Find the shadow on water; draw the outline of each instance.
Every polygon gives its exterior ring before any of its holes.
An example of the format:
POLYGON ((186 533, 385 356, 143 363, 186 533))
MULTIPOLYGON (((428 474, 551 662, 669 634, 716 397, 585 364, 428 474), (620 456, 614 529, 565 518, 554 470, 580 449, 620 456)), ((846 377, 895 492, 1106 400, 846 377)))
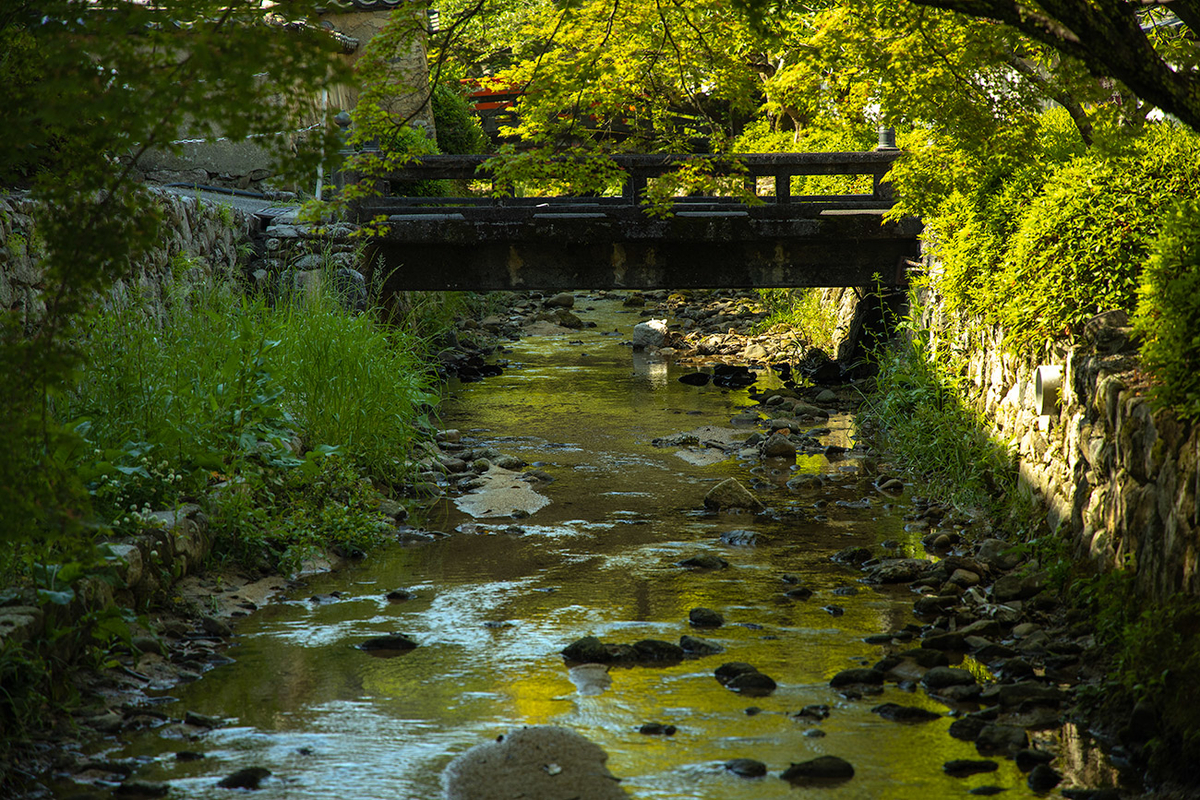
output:
MULTIPOLYGON (((701 467, 651 440, 706 425, 724 426, 751 401, 744 391, 689 387, 675 380, 682 370, 621 344, 639 318, 610 300, 589 302, 597 329, 528 339, 516 345, 503 376, 453 388, 443 422, 462 431, 471 446, 490 446, 523 459, 556 478, 537 489, 552 502, 526 519, 468 517, 449 500, 429 509, 427 527, 458 532, 428 545, 394 547, 350 569, 307 579, 305 590, 242 621, 230 654, 236 661, 171 692, 179 701, 162 707, 176 717, 188 710, 229 720, 196 740, 179 725, 147 731, 106 756, 146 758, 145 779, 170 781, 174 798, 227 797, 215 782, 242 767, 264 766, 273 772, 256 798, 436 798, 440 772, 454 755, 522 724, 566 725, 599 744, 610 754, 609 767, 636 798, 752 798, 824 796, 924 800, 965 795, 971 788, 996 784, 1011 798, 1033 797, 1016 765, 1001 758, 999 771, 960 779, 943 774, 944 761, 979 758, 972 744, 949 737, 949 709, 924 695, 888 685, 882 695, 846 700, 827 685, 841 669, 874 663, 884 651, 862 638, 913 623, 910 591, 862 585, 857 571, 831 563, 829 555, 846 546, 893 540, 912 550, 919 544, 904 530, 903 505, 871 490, 856 458, 802 457, 795 467, 732 459, 701 467), (726 652, 662 667, 612 667, 606 675, 568 672, 559 650, 586 634, 614 642, 678 638, 697 634, 724 647, 726 652), (701 501, 712 484, 731 475, 753 484, 777 516, 707 515, 701 501), (826 754, 840 755, 855 764, 856 778, 836 788, 797 789, 777 777, 789 764, 826 754), (712 671, 726 661, 749 661, 780 684, 768 697, 745 698, 720 686, 712 671), (354 645, 390 631, 410 635, 420 646, 393 658, 374 658, 354 645), (944 716, 918 725, 889 722, 869 711, 884 701, 921 706, 944 716), (769 776, 748 781, 723 770, 724 761, 745 756, 767 763, 769 776), (725 626, 699 631, 688 626, 688 611, 700 606, 721 612, 725 626), (727 559, 729 569, 696 572, 675 566, 682 558, 708 554, 727 559), (783 596, 785 573, 800 575, 817 593, 804 603, 783 596), (827 478, 821 489, 787 490, 782 481, 800 471, 818 472, 827 478), (721 543, 721 533, 753 530, 759 543, 735 548, 721 543), (821 723, 790 715, 812 703, 831 707, 821 723), (647 736, 637 730, 648 721, 674 725, 674 736, 647 736), (413 591, 413 599, 390 603, 384 595, 399 586, 413 591), (337 590, 343 597, 323 603, 308 598, 337 590), (185 749, 206 755, 193 762, 174 758, 185 749), (816 501, 825 500, 824 521, 812 520, 816 501)), ((823 441, 852 445, 853 419, 833 417, 823 441)))

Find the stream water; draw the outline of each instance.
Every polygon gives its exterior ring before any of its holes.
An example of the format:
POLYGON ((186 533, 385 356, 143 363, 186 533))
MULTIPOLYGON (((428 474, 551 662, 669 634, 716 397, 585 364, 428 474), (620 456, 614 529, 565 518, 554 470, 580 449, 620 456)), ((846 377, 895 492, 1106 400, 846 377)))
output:
MULTIPOLYGON (((516 455, 556 478, 538 489, 551 502, 527 518, 470 517, 448 500, 429 510, 424 526, 451 534, 430 544, 394 546, 351 568, 307 578, 303 590, 240 621, 228 664, 170 692, 178 700, 160 707, 175 717, 187 710, 228 720, 228 724, 190 740, 178 725, 142 732, 106 757, 146 759, 142 779, 170 782, 172 798, 228 797, 216 781, 240 768, 259 765, 272 771, 256 798, 438 798, 440 773, 454 755, 524 724, 564 725, 596 742, 610 754, 608 766, 635 798, 754 798, 823 796, 912 800, 962 796, 983 785, 1003 787, 1007 798, 1034 797, 1012 760, 999 759, 1000 771, 959 779, 943 774, 944 761, 979 758, 973 745, 947 735, 952 718, 944 704, 889 683, 882 695, 847 701, 828 686, 836 671, 877 662, 884 650, 863 637, 914 623, 910 590, 862 585, 858 571, 831 563, 830 555, 847 546, 892 541, 917 554, 920 534, 905 531, 906 498, 893 500, 871 490, 859 457, 801 456, 793 469, 734 459, 698 465, 651 440, 706 425, 730 427, 730 418, 752 403, 746 392, 681 384, 682 369, 623 345, 639 317, 613 300, 579 299, 576 311, 597 328, 515 342, 504 375, 451 389, 442 424, 461 430, 467 443, 516 455), (583 635, 630 643, 646 638, 677 641, 682 634, 700 635, 725 647, 725 652, 664 667, 612 667, 607 688, 574 683, 559 651, 583 635), (855 765, 855 778, 834 788, 798 789, 777 777, 788 764, 825 754, 841 755, 855 765), (731 475, 751 485, 776 515, 707 514, 701 500, 714 483, 731 475), (726 661, 749 661, 780 684, 768 697, 746 698, 720 686, 712 671, 726 661), (397 658, 376 658, 354 647, 370 636, 405 632, 420 646, 397 658), (889 700, 942 712, 933 722, 900 725, 869 711, 889 700), (766 778, 740 779, 721 765, 741 757, 759 759, 771 770, 766 778), (723 613, 725 626, 700 632, 689 627, 688 611, 700 605, 723 613), (802 576, 817 593, 805 603, 783 597, 785 572, 802 576), (701 553, 726 558, 728 570, 682 570, 676 562, 701 553), (782 483, 799 472, 821 473, 829 478, 820 490, 790 491, 782 483), (727 547, 719 537, 730 530, 753 530, 755 546, 727 547), (790 715, 813 703, 830 706, 825 721, 803 721, 790 715), (638 733, 648 721, 676 726, 673 737, 638 733), (401 586, 414 592, 413 600, 389 603, 384 594, 401 586), (181 750, 202 752, 201 760, 178 760, 181 750)), ((853 418, 835 415, 822 442, 853 444, 853 418)))

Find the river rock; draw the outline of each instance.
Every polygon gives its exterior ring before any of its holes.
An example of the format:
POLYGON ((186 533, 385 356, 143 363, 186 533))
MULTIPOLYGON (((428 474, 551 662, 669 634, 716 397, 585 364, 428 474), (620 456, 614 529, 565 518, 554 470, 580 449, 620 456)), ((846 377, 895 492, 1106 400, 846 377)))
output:
POLYGON ((1047 577, 1045 572, 1038 572, 1025 575, 1012 574, 1001 577, 993 584, 993 597, 997 603, 1006 603, 1016 600, 1025 600, 1031 598, 1041 592, 1045 588, 1047 577))
POLYGON ((838 551, 830 559, 836 563, 857 566, 873 558, 874 554, 870 548, 862 546, 850 546, 838 551))
POLYGON ((571 293, 567 292, 561 292, 545 300, 543 305, 548 308, 561 308, 570 309, 574 307, 575 299, 571 293))
POLYGON ((725 684, 726 688, 744 695, 754 697, 762 697, 771 694, 777 687, 776 681, 761 672, 754 671, 737 675, 725 684))
POLYGON ((734 530, 722 533, 720 537, 721 543, 729 546, 742 547, 752 547, 759 543, 759 534, 753 531, 743 530, 734 530))
POLYGON ((399 634, 392 634, 372 638, 365 641, 359 645, 359 649, 377 655, 399 654, 414 649, 419 645, 409 637, 399 634))
POLYGON ((721 510, 734 508, 751 510, 757 512, 764 508, 763 504, 756 498, 739 482, 733 478, 729 478, 715 485, 704 498, 704 506, 711 510, 721 510))
POLYGON ((634 326, 632 340, 634 350, 640 350, 650 347, 658 348, 665 345, 669 336, 669 331, 666 320, 658 319, 647 320, 634 326))
POLYGON ((645 723, 639 727, 638 732, 644 735, 650 735, 673 736, 677 731, 676 726, 662 723, 645 723))
POLYGON ((957 759, 944 763, 943 768, 944 772, 950 776, 962 778, 981 773, 994 772, 998 770, 999 766, 997 762, 990 760, 957 759))
POLYGON ((695 372, 682 375, 678 379, 678 381, 687 385, 696 386, 706 386, 710 381, 712 376, 708 373, 702 372, 695 372))
POLYGON ((1017 726, 998 723, 991 723, 984 727, 974 740, 977 750, 982 754, 1009 754, 1028 747, 1028 738, 1025 730, 1017 726))
POLYGON ((975 685, 976 681, 973 675, 967 670, 949 667, 940 666, 929 669, 922 679, 922 683, 931 691, 936 692, 940 690, 955 686, 975 685))
POLYGON ((153 798, 166 797, 169 793, 169 784, 139 780, 126 780, 113 790, 113 797, 130 798, 153 798))
POLYGON ((536 726, 518 729, 498 739, 475 746, 453 759, 442 774, 441 782, 445 800, 497 800, 521 797, 527 800, 561 800, 565 797, 579 797, 591 800, 621 800, 629 797, 606 766, 608 756, 601 748, 575 732, 557 726, 536 726))
POLYGON ((974 741, 980 733, 990 722, 978 716, 972 715, 967 715, 953 721, 948 729, 948 734, 954 738, 966 741, 974 741))
POLYGON ((867 573, 867 579, 873 582, 884 584, 901 583, 908 583, 917 579, 931 564, 927 559, 906 559, 889 560, 869 569, 867 573))
POLYGON ((851 668, 839 672, 832 677, 830 681, 831 688, 840 688, 860 685, 879 686, 883 684, 886 676, 883 672, 870 668, 851 668))
POLYGON ((218 788, 256 790, 260 788, 261 781, 272 774, 270 770, 262 767, 251 767, 234 772, 217 783, 218 788))
POLYGON ((729 567, 729 562, 722 558, 716 556, 706 555, 698 555, 683 560, 677 563, 678 566, 691 569, 702 569, 711 570, 724 569, 729 567))
POLYGON ((885 703, 871 709, 872 713, 878 714, 881 718, 896 722, 907 723, 920 723, 940 719, 942 715, 930 710, 918 707, 901 705, 894 703, 885 703))
POLYGON ((814 782, 822 782, 843 781, 852 778, 855 773, 851 764, 844 759, 831 755, 825 755, 811 760, 799 763, 794 763, 782 773, 781 778, 795 785, 802 785, 814 782))
POLYGON ((1023 556, 1017 551, 1011 543, 1001 539, 991 538, 981 542, 976 552, 976 559, 991 569, 1002 571, 1008 571, 1013 569, 1023 561, 1023 556))
POLYGON ((659 640, 647 639, 634 643, 633 648, 639 661, 655 663, 671 663, 681 661, 684 656, 684 652, 680 646, 673 643, 659 640))
POLYGON ((1061 783, 1062 776, 1047 764, 1039 764, 1030 771, 1027 778, 1027 784, 1031 790, 1037 793, 1049 792, 1061 783))
POLYGON ((755 778, 765 776, 767 772, 767 767, 762 762, 747 758, 739 758, 728 761, 724 765, 725 769, 741 777, 748 778, 755 778))
POLYGON ((690 609, 689 616, 689 621, 691 625, 695 627, 714 628, 722 626, 725 621, 721 614, 711 609, 700 607, 690 609))
POLYGON ((683 635, 680 639, 679 645, 684 652, 689 655, 699 656, 712 655, 718 654, 724 651, 724 647, 714 642, 697 637, 683 635))
POLYGON ((606 663, 612 660, 609 648, 599 638, 592 636, 587 636, 573 642, 560 652, 566 660, 581 663, 606 663))
POLYGON ((771 458, 794 458, 797 453, 797 446, 785 435, 781 433, 775 433, 770 435, 762 445, 761 452, 764 457, 771 458))
POLYGON ((953 632, 934 634, 925 637, 922 643, 922 648, 962 653, 968 650, 964 637, 961 633, 953 632))

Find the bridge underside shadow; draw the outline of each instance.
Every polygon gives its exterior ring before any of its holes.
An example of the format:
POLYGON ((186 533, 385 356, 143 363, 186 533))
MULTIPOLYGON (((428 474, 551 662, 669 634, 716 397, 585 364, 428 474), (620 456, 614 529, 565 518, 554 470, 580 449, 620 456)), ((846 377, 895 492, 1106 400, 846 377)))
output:
POLYGON ((752 196, 748 204, 731 197, 674 197, 669 217, 649 216, 644 202, 650 183, 691 162, 689 155, 616 155, 609 158, 623 176, 619 195, 514 197, 498 188, 485 156, 426 156, 380 178, 368 178, 384 194, 359 200, 354 207, 356 222, 384 223, 365 254, 387 290, 521 290, 696 288, 761 288, 905 285, 907 268, 920 258, 919 219, 884 220, 894 203, 884 177, 901 153, 892 147, 874 151, 833 153, 737 154, 704 166, 715 175, 742 182, 752 196), (802 176, 870 176, 870 193, 831 195, 792 194, 802 176), (402 194, 420 181, 493 181, 487 195, 430 198, 402 194))
POLYGON ((524 290, 696 288, 758 288, 905 285, 908 266, 920 258, 919 221, 882 221, 883 210, 813 210, 811 216, 772 214, 770 208, 717 211, 680 211, 668 219, 650 219, 635 208, 626 213, 538 210, 504 219, 472 219, 470 213, 409 214, 395 220, 388 233, 374 240, 367 253, 370 268, 383 275, 386 290, 524 290))

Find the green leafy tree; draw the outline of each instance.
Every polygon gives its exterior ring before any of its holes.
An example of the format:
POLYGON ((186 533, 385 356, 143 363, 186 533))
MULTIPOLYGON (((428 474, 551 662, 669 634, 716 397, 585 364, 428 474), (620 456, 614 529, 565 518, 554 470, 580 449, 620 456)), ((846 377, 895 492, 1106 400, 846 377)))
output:
POLYGON ((76 320, 96 310, 99 297, 155 240, 160 222, 151 193, 136 181, 137 160, 151 148, 178 149, 180 137, 253 137, 280 158, 281 174, 311 173, 323 145, 336 150, 333 131, 313 130, 307 141, 295 143, 278 132, 294 129, 295 111, 338 74, 330 58, 337 44, 317 26, 304 24, 307 5, 292 1, 268 13, 257 3, 180 0, 164 5, 115 0, 6 0, 0 7, 0 71, 8 96, 0 121, 7 141, 0 151, 0 175, 6 184, 25 188, 40 205, 35 238, 44 291, 36 308, 0 309, 0 403, 0 436, 11 455, 0 461, 0 503, 7 509, 3 533, 7 552, 19 552, 21 542, 52 542, 66 548, 85 539, 85 505, 68 464, 78 441, 50 413, 48 399, 64 385, 85 358, 69 335, 76 320))

